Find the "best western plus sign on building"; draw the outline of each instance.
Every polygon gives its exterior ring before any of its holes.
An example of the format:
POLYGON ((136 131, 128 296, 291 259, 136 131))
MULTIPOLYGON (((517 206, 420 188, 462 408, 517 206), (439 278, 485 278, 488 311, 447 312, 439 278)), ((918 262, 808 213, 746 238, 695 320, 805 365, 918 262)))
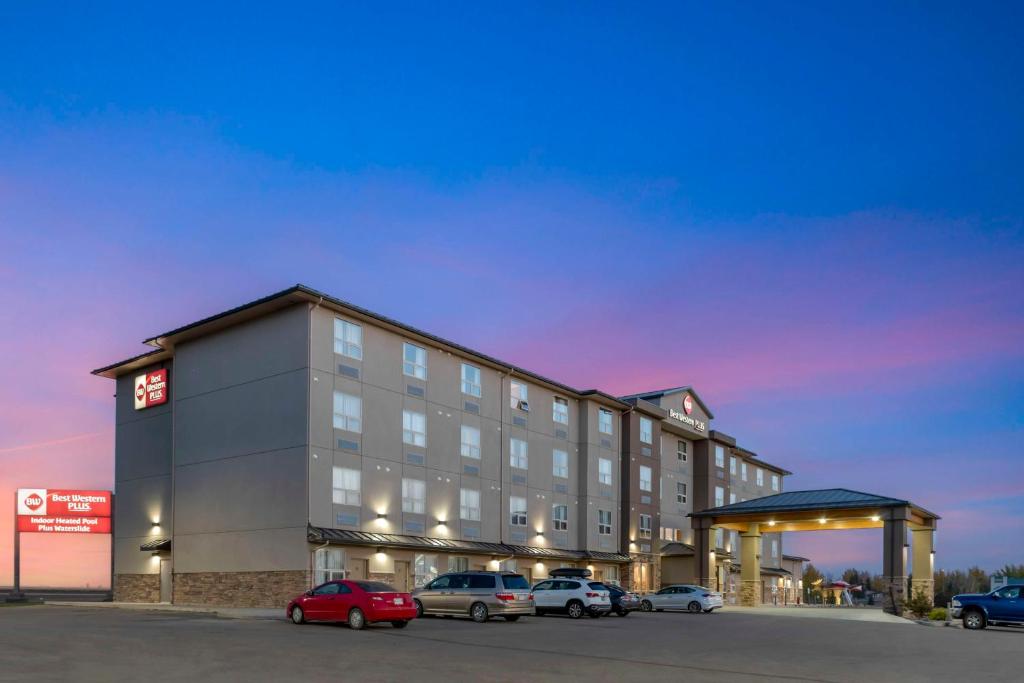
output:
POLYGON ((18 489, 17 494, 17 528, 18 532, 43 533, 76 533, 109 534, 111 530, 112 493, 106 491, 28 489, 18 489))

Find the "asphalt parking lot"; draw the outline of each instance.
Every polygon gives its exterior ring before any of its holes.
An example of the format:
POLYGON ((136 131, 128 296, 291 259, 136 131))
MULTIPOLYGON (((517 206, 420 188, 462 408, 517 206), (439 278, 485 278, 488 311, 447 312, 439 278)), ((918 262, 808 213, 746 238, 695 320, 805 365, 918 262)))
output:
POLYGON ((465 620, 440 618, 417 620, 402 632, 382 624, 357 633, 341 625, 293 625, 284 620, 241 620, 198 614, 43 606, 0 608, 0 681, 276 681, 504 681, 582 679, 593 681, 888 681, 1019 680, 1024 629, 992 629, 978 632, 904 624, 891 624, 739 614, 635 613, 626 618, 610 617, 572 621, 563 617, 530 617, 511 624, 498 620, 481 625, 465 620))

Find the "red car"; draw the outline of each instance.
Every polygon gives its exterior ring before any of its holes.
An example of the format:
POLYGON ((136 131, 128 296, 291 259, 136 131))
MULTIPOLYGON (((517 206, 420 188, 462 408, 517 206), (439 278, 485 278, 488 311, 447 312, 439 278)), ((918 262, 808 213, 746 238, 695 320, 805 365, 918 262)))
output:
POLYGON ((380 582, 360 580, 338 580, 325 583, 293 599, 286 608, 286 614, 293 623, 300 624, 309 621, 344 621, 353 629, 363 629, 368 623, 389 622, 396 628, 403 628, 418 615, 411 594, 396 591, 393 587, 380 582))

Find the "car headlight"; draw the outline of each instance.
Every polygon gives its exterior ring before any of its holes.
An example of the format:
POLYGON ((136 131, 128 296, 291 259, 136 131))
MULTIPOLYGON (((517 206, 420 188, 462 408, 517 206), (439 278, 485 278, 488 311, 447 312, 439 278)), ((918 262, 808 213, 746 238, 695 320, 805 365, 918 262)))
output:
POLYGON ((953 607, 960 607, 962 606, 960 601, 956 599, 953 599, 952 602, 953 607))

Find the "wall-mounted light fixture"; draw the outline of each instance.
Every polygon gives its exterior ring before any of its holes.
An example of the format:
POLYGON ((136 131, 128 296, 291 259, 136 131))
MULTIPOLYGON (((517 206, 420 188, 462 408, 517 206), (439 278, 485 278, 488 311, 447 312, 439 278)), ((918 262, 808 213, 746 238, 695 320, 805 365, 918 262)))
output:
POLYGON ((161 525, 162 524, 158 521, 154 521, 151 523, 151 527, 154 528, 159 528, 161 525))
POLYGON ((448 523, 444 520, 438 519, 437 521, 437 525, 440 526, 446 526, 447 524, 448 523))
POLYGON ((376 516, 377 519, 387 519, 387 514, 385 513, 377 513, 376 516))

